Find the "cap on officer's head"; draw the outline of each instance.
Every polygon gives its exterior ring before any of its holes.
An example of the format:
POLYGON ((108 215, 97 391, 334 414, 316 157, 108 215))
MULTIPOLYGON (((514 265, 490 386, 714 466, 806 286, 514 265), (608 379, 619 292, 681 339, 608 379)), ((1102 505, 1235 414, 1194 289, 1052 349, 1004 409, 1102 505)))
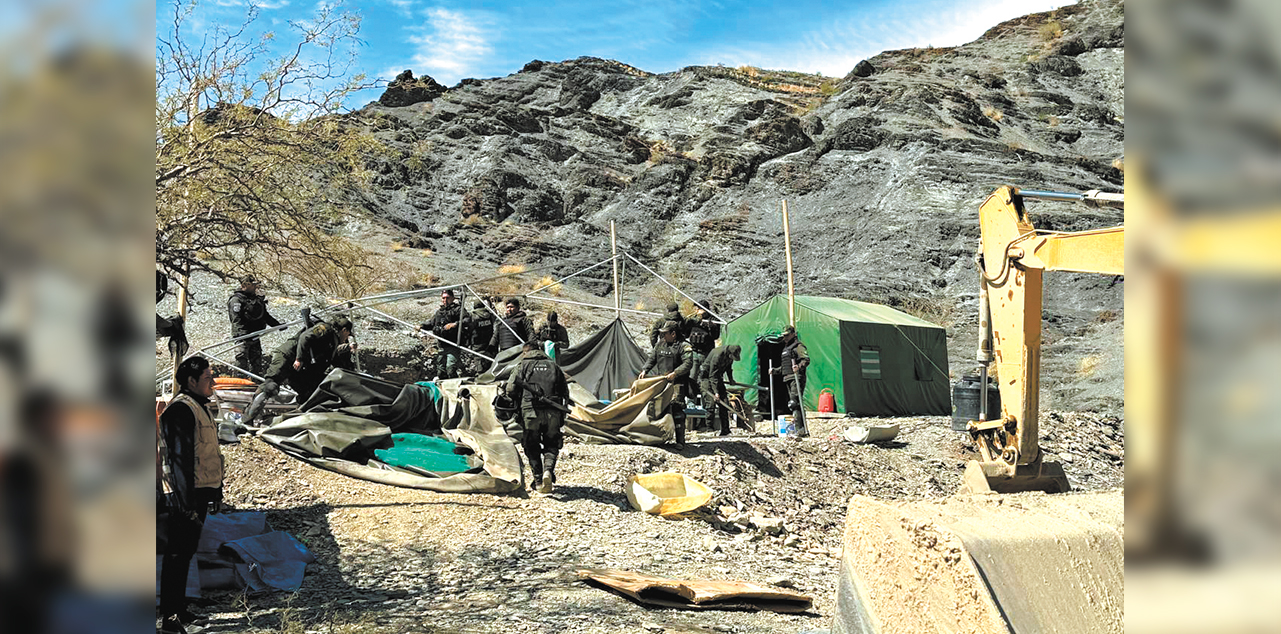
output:
POLYGON ((241 286, 256 285, 261 283, 260 280, 251 274, 246 274, 240 278, 240 282, 241 286))
POLYGON ((679 311, 679 304, 673 301, 667 304, 666 311, 671 312, 679 311))
POLYGON ((339 331, 346 329, 349 331, 354 331, 353 323, 348 317, 339 316, 333 320, 332 324, 335 330, 339 331))
POLYGON ((447 289, 442 291, 442 296, 447 296, 451 299, 455 297, 455 292, 451 289, 447 289))
POLYGON ((730 354, 735 361, 741 360, 741 346, 737 345, 730 345, 727 349, 728 353, 730 354))
POLYGON ((473 305, 473 308, 478 309, 482 308, 485 306, 484 302, 480 300, 476 300, 473 305))
POLYGON ((677 330, 679 323, 673 320, 667 320, 659 330, 660 333, 674 332, 677 330))

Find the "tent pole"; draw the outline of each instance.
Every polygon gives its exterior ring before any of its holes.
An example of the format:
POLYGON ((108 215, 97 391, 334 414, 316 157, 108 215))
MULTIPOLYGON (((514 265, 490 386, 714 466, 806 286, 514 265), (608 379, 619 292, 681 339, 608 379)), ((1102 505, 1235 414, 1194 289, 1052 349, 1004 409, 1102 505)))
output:
POLYGON ((612 255, 614 296, 616 315, 616 319, 621 319, 621 298, 619 286, 619 279, 618 256, 616 238, 615 223, 612 219, 610 222, 610 231, 612 255))
POLYGON ((629 253, 625 252, 623 254, 657 279, 683 296, 688 299, 697 307, 705 310, 714 317, 718 324, 726 325, 728 323, 708 307, 701 304, 691 296, 685 293, 658 274, 650 268, 642 263, 629 253))
POLYGON ((608 258, 593 265, 556 280, 554 282, 540 286, 528 292, 532 294, 557 285, 562 283, 576 276, 594 269, 610 261, 608 258))
POLYGON ((794 284, 792 256, 790 242, 790 224, 787 203, 785 199, 782 202, 782 218, 785 240, 785 248, 787 272, 788 294, 789 325, 795 327, 794 284))
MULTIPOLYGON (((178 310, 178 314, 182 324, 183 331, 185 332, 187 328, 186 320, 188 305, 188 287, 190 279, 190 267, 184 264, 182 273, 179 279, 180 284, 177 296, 178 310)), ((175 355, 171 374, 173 394, 176 395, 182 386, 178 385, 177 380, 178 365, 183 359, 175 355)))

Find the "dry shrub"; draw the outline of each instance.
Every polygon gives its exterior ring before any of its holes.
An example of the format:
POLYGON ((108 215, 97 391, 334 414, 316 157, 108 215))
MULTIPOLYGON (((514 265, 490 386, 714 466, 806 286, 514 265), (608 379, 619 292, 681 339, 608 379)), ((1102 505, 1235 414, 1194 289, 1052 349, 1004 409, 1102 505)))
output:
POLYGON ((525 272, 528 268, 524 265, 518 264, 513 264, 509 265, 504 265, 499 267, 498 272, 501 275, 513 275, 525 272))
POLYGON ((481 216, 477 214, 471 214, 462 219, 461 224, 465 226, 474 226, 478 224, 482 221, 481 216))
POLYGON ((1013 152, 1025 149, 1025 147, 1022 143, 1015 141, 1009 141, 1006 145, 1008 151, 1013 152))
POLYGON ((1089 355, 1082 358, 1079 363, 1078 372, 1079 376, 1086 377, 1093 375, 1101 363, 1100 357, 1097 355, 1089 355))
POLYGON ((395 241, 391 243, 390 250, 393 252, 400 252, 405 248, 404 245, 399 242, 395 241))
POLYGON ((534 289, 544 287, 541 292, 548 293, 557 296, 561 296, 563 293, 563 285, 556 282, 555 278, 548 276, 544 276, 530 288, 534 289))
POLYGON ((1112 161, 1112 167, 1122 173, 1124 173, 1125 169, 1124 158, 1117 158, 1112 161))
POLYGON ((648 309, 647 303, 643 300, 638 300, 634 305, 633 309, 643 311, 648 309))
POLYGON ((280 277, 291 277, 308 290, 331 297, 352 298, 390 289, 410 288, 418 276, 418 271, 412 266, 369 251, 343 238, 334 238, 331 246, 332 258, 321 258, 293 252, 284 252, 276 255, 276 260, 267 267, 276 270, 280 277))
POLYGON ((1060 120, 1057 116, 1049 116, 1047 121, 1049 126, 1052 127, 1058 126, 1060 124, 1060 120))
POLYGON ((1061 23, 1056 20, 1051 20, 1041 25, 1037 31, 1038 35, 1042 40, 1047 41, 1057 39, 1062 37, 1064 33, 1061 23))
POLYGON ((1000 122, 1003 117, 1003 113, 991 106, 986 106, 983 110, 983 114, 994 121, 1000 122))
POLYGON ((433 255, 433 251, 430 249, 422 249, 420 253, 421 257, 429 257, 433 255))

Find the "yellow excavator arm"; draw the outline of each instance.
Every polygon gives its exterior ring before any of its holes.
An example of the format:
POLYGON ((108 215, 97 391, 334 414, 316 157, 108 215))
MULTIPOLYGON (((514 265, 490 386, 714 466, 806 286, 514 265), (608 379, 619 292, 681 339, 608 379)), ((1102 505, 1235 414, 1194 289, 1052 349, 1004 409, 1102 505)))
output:
POLYGON ((1033 197, 1118 206, 1124 202, 1119 195, 1094 192, 1071 194, 1052 192, 1027 192, 1005 185, 989 196, 980 209, 981 242, 977 258, 980 274, 980 347, 978 359, 983 365, 984 386, 989 364, 995 361, 1002 410, 997 417, 969 422, 968 430, 982 457, 970 463, 966 471, 966 487, 972 491, 992 490, 1006 492, 1037 490, 1056 492, 1068 490, 1068 483, 1060 465, 1044 462, 1039 445, 1038 428, 1042 285, 1044 271, 1069 271, 1121 275, 1124 271, 1124 227, 1067 233, 1037 231, 1028 218, 1023 199, 1033 197))

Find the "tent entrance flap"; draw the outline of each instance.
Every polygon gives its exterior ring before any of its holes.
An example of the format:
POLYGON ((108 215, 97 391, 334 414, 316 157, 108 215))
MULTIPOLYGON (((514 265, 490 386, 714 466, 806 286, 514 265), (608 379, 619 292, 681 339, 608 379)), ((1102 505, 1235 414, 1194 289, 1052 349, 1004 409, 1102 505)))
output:
MULTIPOLYGON (((756 344, 758 367, 758 375, 757 386, 771 387, 770 367, 780 368, 782 350, 784 346, 781 340, 776 337, 757 337, 756 344)), ((772 411, 779 413, 789 413, 788 403, 789 399, 788 392, 780 377, 775 375, 773 382, 774 392, 767 389, 758 390, 756 410, 767 415, 771 412, 771 396, 773 401, 772 411)))

